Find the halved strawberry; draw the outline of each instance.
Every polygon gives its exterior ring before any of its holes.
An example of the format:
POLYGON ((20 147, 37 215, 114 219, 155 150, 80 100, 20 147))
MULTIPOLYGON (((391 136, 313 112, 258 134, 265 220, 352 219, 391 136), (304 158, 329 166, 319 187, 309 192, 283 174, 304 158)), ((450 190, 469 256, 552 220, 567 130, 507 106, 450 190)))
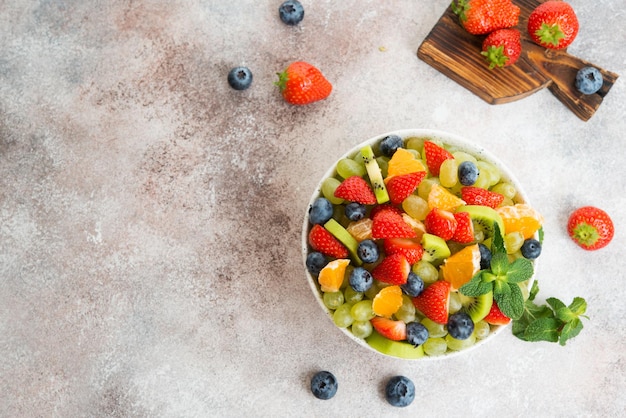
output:
POLYGON ((392 204, 401 204, 408 196, 412 194, 422 181, 426 174, 425 170, 402 175, 398 175, 386 178, 385 181, 386 187, 392 204))
POLYGON ((406 339, 406 323, 402 321, 398 320, 393 320, 388 318, 380 317, 373 317, 370 321, 374 329, 381 335, 391 340, 397 341, 401 341, 406 339))
POLYGON ((423 257, 424 250, 419 241, 408 238, 387 238, 383 243, 385 252, 387 256, 394 254, 403 254, 407 260, 411 265, 417 263, 423 257))
POLYGON ((382 282, 394 285, 402 285, 406 283, 409 274, 411 270, 411 266, 404 255, 397 253, 385 257, 371 272, 373 278, 382 282))
POLYGON ((461 198, 469 205, 476 205, 487 206, 495 209, 502 203, 504 199, 503 195, 480 187, 470 186, 466 186, 461 188, 461 198))
POLYGON ((429 286, 419 295, 412 300, 415 307, 427 317, 433 321, 440 324, 447 324, 448 319, 449 307, 450 283, 446 281, 441 280, 435 282, 429 286))
POLYGON ((368 205, 372 205, 378 203, 375 195, 368 183, 360 176, 351 176, 344 180, 336 189, 333 196, 352 202, 355 202, 368 205))
POLYGON ((453 214, 453 215, 457 222, 457 226, 453 235, 452 240, 463 244, 470 243, 474 241, 474 228, 470 216, 469 212, 458 212, 453 214))
POLYGON ((317 251, 325 255, 336 258, 348 258, 349 254, 348 249, 328 231, 323 226, 316 224, 310 230, 308 238, 309 243, 313 250, 317 251))
POLYGON ((416 237, 416 233, 411 226, 406 223, 397 209, 387 208, 389 209, 379 209, 372 217, 372 236, 374 239, 395 238, 412 238, 416 237))
POLYGON ((433 142, 429 141, 424 141, 424 151, 427 165, 430 172, 434 176, 438 176, 441 164, 447 159, 453 159, 454 157, 450 152, 439 146, 433 142))
POLYGON ((455 218, 453 213, 448 211, 437 208, 433 208, 427 215, 424 221, 424 224, 428 233, 438 236, 446 241, 452 239, 453 236, 457 227, 457 221, 455 218))
POLYGON ((373 219, 379 211, 380 212, 389 210, 399 214, 397 215, 402 215, 404 212, 399 208, 390 204, 380 204, 373 207, 370 213, 370 218, 373 219))
POLYGON ((504 315, 499 308, 495 300, 494 300, 491 307, 490 311, 484 319, 488 323, 494 325, 504 325, 510 323, 511 319, 504 315))

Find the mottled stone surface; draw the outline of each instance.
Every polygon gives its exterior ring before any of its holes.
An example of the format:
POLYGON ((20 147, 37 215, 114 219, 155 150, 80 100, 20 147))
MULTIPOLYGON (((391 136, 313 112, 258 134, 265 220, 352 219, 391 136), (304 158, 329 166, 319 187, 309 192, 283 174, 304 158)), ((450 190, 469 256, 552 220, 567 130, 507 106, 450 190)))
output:
MULTIPOLYGON (((306 19, 297 27, 286 26, 277 18, 279 1, 3 0, 0 9, 0 416, 19 417, 393 416, 400 413, 427 416, 609 417, 624 415, 626 390, 624 248, 626 90, 620 77, 594 118, 582 123, 546 90, 509 105, 490 106, 416 58, 416 49, 448 5, 449 1, 304 1, 306 19), (566 346, 524 343, 507 332, 478 350, 449 360, 412 363, 387 359, 357 347, 323 316, 305 280, 299 242, 308 198, 327 165, 349 148, 374 135, 401 128, 435 128, 463 135, 497 154, 523 181, 534 205, 544 214, 546 236, 539 274, 543 298, 585 296, 590 306, 584 332, 566 346), (273 84, 275 73, 297 59, 316 64, 335 86, 328 100, 302 108, 284 104, 273 84), (570 242, 564 227, 569 211, 586 204, 598 205, 611 214, 618 228, 612 245, 595 253, 585 253, 570 242), (420 393, 415 403, 403 411, 388 406, 381 391, 385 380, 396 373, 412 377, 420 393), (307 385, 312 374, 319 369, 331 370, 339 380, 339 392, 330 402, 314 399, 307 385), (251 89, 239 93, 227 87, 226 74, 235 65, 248 65, 255 75, 251 89)), ((570 53, 626 76, 625 31, 618 2, 571 0, 582 24, 570 53)))

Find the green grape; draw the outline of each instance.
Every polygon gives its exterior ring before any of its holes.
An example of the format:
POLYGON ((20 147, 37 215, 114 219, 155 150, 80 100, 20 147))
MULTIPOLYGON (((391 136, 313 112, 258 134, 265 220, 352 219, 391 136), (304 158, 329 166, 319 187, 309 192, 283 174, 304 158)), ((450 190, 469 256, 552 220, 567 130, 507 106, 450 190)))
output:
POLYGON ((387 177, 388 168, 388 164, 389 158, 381 156, 376 158, 376 160, 378 164, 381 171, 382 177, 385 178, 387 177))
POLYGON ((433 184, 437 184, 439 183, 438 179, 434 178, 426 178, 421 181, 421 182, 418 187, 418 196, 427 201, 428 201, 428 196, 433 185, 433 184))
POLYGON ((342 203, 344 199, 337 198, 334 196, 334 192, 341 182, 337 179, 332 177, 328 177, 322 182, 321 189, 323 196, 327 199, 333 204, 337 205, 342 203))
POLYGON ((445 338, 448 348, 455 351, 459 351, 467 348, 471 346, 475 343, 476 339, 475 333, 472 333, 469 338, 463 340, 459 340, 454 338, 448 334, 445 338))
POLYGON ((359 338, 365 338, 369 337, 372 333, 373 329, 372 323, 368 320, 366 321, 355 321, 352 323, 351 330, 354 335, 359 338))
POLYGON ((356 303, 351 307, 350 314, 354 320, 361 321, 368 321, 374 317, 375 315, 372 308, 372 300, 366 299, 368 300, 363 300, 356 303))
POLYGON ((406 140, 405 145, 407 149, 410 149, 420 151, 424 148, 423 147, 424 139, 415 137, 411 137, 406 140))
POLYGON ((518 251, 519 251, 522 246, 524 242, 524 237, 522 233, 517 231, 506 234, 504 237, 504 242, 507 254, 513 254, 518 251))
POLYGON ((490 326, 486 321, 482 320, 475 324, 474 333, 477 339, 482 339, 486 338, 489 334, 491 329, 490 330, 490 326))
POLYGON ((489 187, 497 184, 500 180, 501 176, 499 170, 492 164, 485 161, 478 161, 476 164, 480 172, 489 172, 489 187))
POLYGON ((430 337, 443 337, 447 334, 447 330, 445 325, 436 323, 428 318, 425 318, 420 321, 428 330, 430 337))
POLYGON ((367 173, 364 165, 360 164, 354 160, 349 158, 345 158, 338 161, 336 168, 337 172, 341 177, 345 179, 352 176, 363 176, 367 173))
POLYGON ((400 320, 406 323, 410 322, 415 321, 416 317, 416 309, 410 297, 404 294, 402 296, 402 302, 403 302, 401 306, 395 314, 396 319, 400 320))
MULTIPOLYGON (((344 294, 345 301, 349 303, 354 303, 358 302, 362 300, 364 296, 364 293, 355 291, 352 287, 348 285, 345 289, 344 294)), ((344 276, 349 279, 349 275, 344 276)))
POLYGON ((491 183, 491 176, 489 172, 485 170, 485 171, 479 169, 479 172, 478 177, 476 181, 473 186, 482 188, 487 189, 490 187, 491 183))
POLYGON ((335 292, 325 292, 323 296, 323 302, 326 307, 332 310, 339 308, 344 302, 344 296, 342 292, 339 291, 335 292))
POLYGON ((416 159, 421 159, 421 155, 419 151, 414 149, 407 149, 407 151, 411 152, 416 159))
POLYGON ((364 292, 365 296, 369 299, 373 299, 377 294, 380 289, 381 289, 380 282, 376 281, 374 281, 374 282, 370 288, 364 292))
POLYGON ((353 305, 345 303, 336 309, 333 315, 333 320, 336 325, 341 328, 345 328, 349 326, 353 323, 353 318, 350 313, 352 306, 353 305))
POLYGON ((501 182, 497 184, 496 184, 491 190, 497 193, 501 194, 507 198, 512 200, 516 195, 517 193, 515 186, 508 182, 501 182))
POLYGON ((439 178, 442 186, 450 188, 456 185, 458 181, 458 162, 454 159, 447 159, 441 164, 439 178))
POLYGON ((447 350, 447 344, 445 339, 440 337, 430 337, 423 345, 423 349, 426 354, 430 356, 436 356, 445 354, 447 350))
POLYGON ((474 163, 475 164, 477 163, 477 159, 473 156, 472 155, 462 151, 454 151, 456 152, 452 152, 452 154, 457 161, 459 165, 463 162, 466 161, 470 161, 474 163))
POLYGON ((429 262, 424 260, 421 260, 412 266, 412 271, 417 275, 422 278, 425 284, 429 284, 433 283, 438 280, 439 276, 439 271, 434 265, 429 262))
POLYGON ((462 304, 460 296, 458 292, 450 292, 449 303, 449 313, 452 314, 457 312, 462 308, 462 304))
POLYGON ((424 220, 430 209, 429 209, 427 201, 417 195, 413 194, 407 197, 402 203, 402 208, 408 215, 417 220, 422 221, 424 220))
POLYGON ((354 269, 353 265, 350 264, 346 266, 346 269, 344 273, 343 281, 340 287, 341 289, 345 289, 349 287, 349 278, 351 274, 354 269))

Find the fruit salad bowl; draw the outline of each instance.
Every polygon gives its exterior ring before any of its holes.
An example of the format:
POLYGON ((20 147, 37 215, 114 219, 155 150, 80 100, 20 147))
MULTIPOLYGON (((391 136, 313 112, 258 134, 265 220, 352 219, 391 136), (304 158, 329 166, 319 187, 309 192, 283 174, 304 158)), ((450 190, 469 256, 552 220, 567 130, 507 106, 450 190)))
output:
POLYGON ((537 258, 541 249, 540 235, 543 218, 531 205, 520 183, 506 166, 489 151, 459 136, 441 131, 425 129, 409 129, 385 133, 372 138, 351 149, 329 167, 312 194, 303 223, 302 249, 308 283, 322 310, 338 328, 359 345, 387 356, 411 360, 441 359, 467 352, 491 340, 506 328, 515 316, 515 308, 527 298, 534 279, 537 258))

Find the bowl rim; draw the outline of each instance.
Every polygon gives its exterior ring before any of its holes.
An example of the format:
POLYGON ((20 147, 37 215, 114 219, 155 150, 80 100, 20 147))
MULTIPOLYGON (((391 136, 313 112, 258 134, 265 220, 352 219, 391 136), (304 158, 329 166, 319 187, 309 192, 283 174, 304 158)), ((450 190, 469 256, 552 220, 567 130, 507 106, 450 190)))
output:
MULTIPOLYGON (((305 275, 308 283, 319 305, 331 321, 332 325, 360 346, 388 358, 410 361, 431 361, 443 360, 470 352, 492 340, 504 330, 511 326, 512 321, 507 324, 494 327, 488 336, 480 340, 468 348, 458 351, 448 351, 444 354, 435 356, 425 355, 419 358, 411 359, 390 355, 379 351, 368 344, 364 339, 356 337, 346 328, 340 328, 332 322, 332 311, 324 305, 322 296, 316 278, 306 269, 306 258, 309 250, 308 239, 308 232, 312 226, 308 220, 308 212, 314 200, 320 196, 322 183, 327 177, 336 176, 336 170, 337 162, 344 158, 351 158, 363 147, 367 145, 373 146, 388 135, 398 135, 405 141, 410 137, 426 138, 440 142, 447 146, 452 146, 457 150, 466 152, 492 164, 500 171, 501 177, 515 186, 517 192, 516 203, 525 203, 531 205, 527 194, 518 179, 502 161, 488 150, 477 143, 469 140, 460 135, 436 129, 415 128, 395 130, 374 136, 354 146, 338 158, 325 172, 317 184, 305 210, 301 241, 305 275)), ((533 275, 528 281, 529 291, 534 281, 537 271, 537 260, 532 260, 534 269, 533 275)))

